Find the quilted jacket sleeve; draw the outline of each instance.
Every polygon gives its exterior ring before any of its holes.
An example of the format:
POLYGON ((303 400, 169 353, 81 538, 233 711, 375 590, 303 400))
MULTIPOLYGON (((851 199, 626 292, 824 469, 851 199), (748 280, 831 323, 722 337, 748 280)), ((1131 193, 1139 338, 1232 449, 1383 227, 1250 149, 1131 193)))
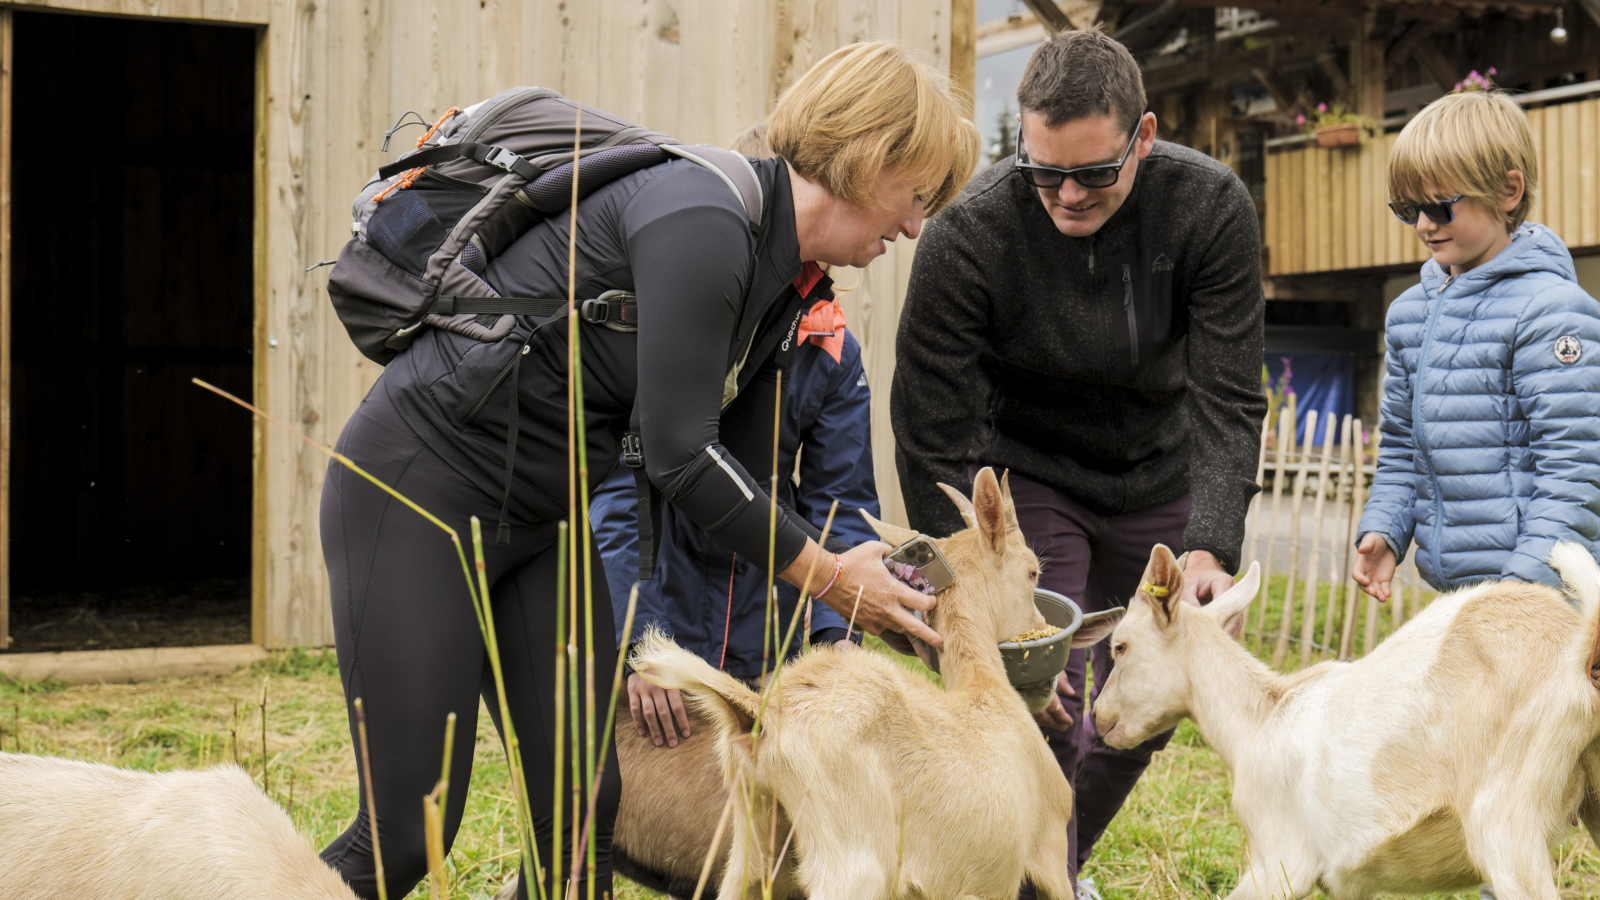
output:
POLYGON ((1530 428, 1529 444, 1534 460, 1534 484, 1522 520, 1515 550, 1504 565, 1502 575, 1559 586, 1560 580, 1544 561, 1556 541, 1573 540, 1592 550, 1600 533, 1600 418, 1596 398, 1600 398, 1600 304, 1574 285, 1566 283, 1536 293, 1519 320, 1514 344, 1512 376, 1515 395, 1530 428))
MULTIPOLYGON (((1394 551, 1397 562, 1404 559, 1414 532, 1417 470, 1415 447, 1412 430, 1413 373, 1406 369, 1400 341, 1401 331, 1392 320, 1386 327, 1386 367, 1382 405, 1382 439, 1375 476, 1358 528, 1358 542, 1370 533, 1380 534, 1394 551)), ((1391 310, 1391 319, 1401 306, 1398 301, 1391 310)))

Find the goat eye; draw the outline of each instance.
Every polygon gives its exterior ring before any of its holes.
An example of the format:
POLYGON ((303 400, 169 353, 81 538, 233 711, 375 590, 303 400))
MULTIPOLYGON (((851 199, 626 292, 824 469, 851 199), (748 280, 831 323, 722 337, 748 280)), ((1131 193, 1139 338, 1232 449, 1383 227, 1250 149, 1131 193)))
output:
POLYGON ((1127 648, 1126 642, 1119 642, 1114 645, 1113 650, 1114 655, 1122 655, 1126 652, 1127 648))

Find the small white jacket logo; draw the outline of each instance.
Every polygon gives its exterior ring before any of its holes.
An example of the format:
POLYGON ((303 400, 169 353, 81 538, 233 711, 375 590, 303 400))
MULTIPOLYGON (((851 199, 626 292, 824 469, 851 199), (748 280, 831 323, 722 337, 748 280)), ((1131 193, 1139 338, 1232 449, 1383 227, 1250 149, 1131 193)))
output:
POLYGON ((1152 272, 1167 271, 1171 271, 1174 267, 1173 263, 1164 253, 1158 255, 1152 266, 1152 272))
POLYGON ((1570 365, 1580 360, 1582 355, 1582 343, 1576 335, 1566 334, 1555 339, 1553 349, 1555 357, 1564 365, 1570 365))
POLYGON ((786 336, 782 343, 781 347, 782 351, 787 352, 791 346, 799 324, 804 315, 804 309, 797 312, 789 328, 786 336))

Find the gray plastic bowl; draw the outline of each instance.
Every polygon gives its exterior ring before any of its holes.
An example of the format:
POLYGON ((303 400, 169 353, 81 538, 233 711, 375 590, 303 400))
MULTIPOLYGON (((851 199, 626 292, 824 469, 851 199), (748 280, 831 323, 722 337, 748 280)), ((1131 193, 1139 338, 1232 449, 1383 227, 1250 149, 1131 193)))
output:
POLYGON ((1082 624, 1083 614, 1074 601, 1058 593, 1035 588, 1033 601, 1048 623, 1062 630, 1053 635, 1025 642, 1003 641, 998 644, 1009 682, 1019 688, 1050 682, 1065 668, 1071 649, 1072 638, 1082 624))

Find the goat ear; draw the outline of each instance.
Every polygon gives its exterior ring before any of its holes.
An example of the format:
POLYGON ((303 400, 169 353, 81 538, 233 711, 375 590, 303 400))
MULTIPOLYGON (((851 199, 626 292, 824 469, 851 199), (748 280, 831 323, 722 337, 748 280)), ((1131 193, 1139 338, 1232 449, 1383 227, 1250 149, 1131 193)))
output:
POLYGON ((860 513, 877 535, 885 542, 894 547, 898 547, 919 536, 919 532, 914 530, 890 524, 877 519, 863 508, 860 513))
POLYGON ((1158 624, 1163 627, 1170 624, 1175 614, 1174 609, 1183 590, 1184 582, 1181 567, 1169 548, 1162 544, 1156 544, 1152 549, 1150 559, 1142 578, 1136 596, 1150 604, 1158 624))
POLYGON ((1005 518, 1006 529, 1008 533, 1018 531, 1020 527, 1016 513, 1016 508, 1009 487, 1009 469, 1001 474, 1000 484, 1005 518))
POLYGON ((984 467, 974 481, 973 504, 977 528, 986 546, 997 554, 1004 551, 1006 540, 1006 517, 1004 499, 998 482, 991 467, 984 467))
POLYGON ((1225 626, 1235 616, 1244 612, 1256 596, 1260 586, 1260 562, 1252 562, 1246 575, 1233 586, 1203 608, 1214 617, 1218 624, 1225 626))
POLYGON ((977 523, 976 516, 973 505, 970 499, 955 488, 942 482, 937 485, 954 504, 958 509, 968 527, 975 527, 977 523))
POLYGON ((1085 615, 1078 631, 1074 633, 1071 643, 1073 650, 1094 645, 1111 634, 1127 612, 1126 608, 1114 607, 1107 610, 1085 615))

